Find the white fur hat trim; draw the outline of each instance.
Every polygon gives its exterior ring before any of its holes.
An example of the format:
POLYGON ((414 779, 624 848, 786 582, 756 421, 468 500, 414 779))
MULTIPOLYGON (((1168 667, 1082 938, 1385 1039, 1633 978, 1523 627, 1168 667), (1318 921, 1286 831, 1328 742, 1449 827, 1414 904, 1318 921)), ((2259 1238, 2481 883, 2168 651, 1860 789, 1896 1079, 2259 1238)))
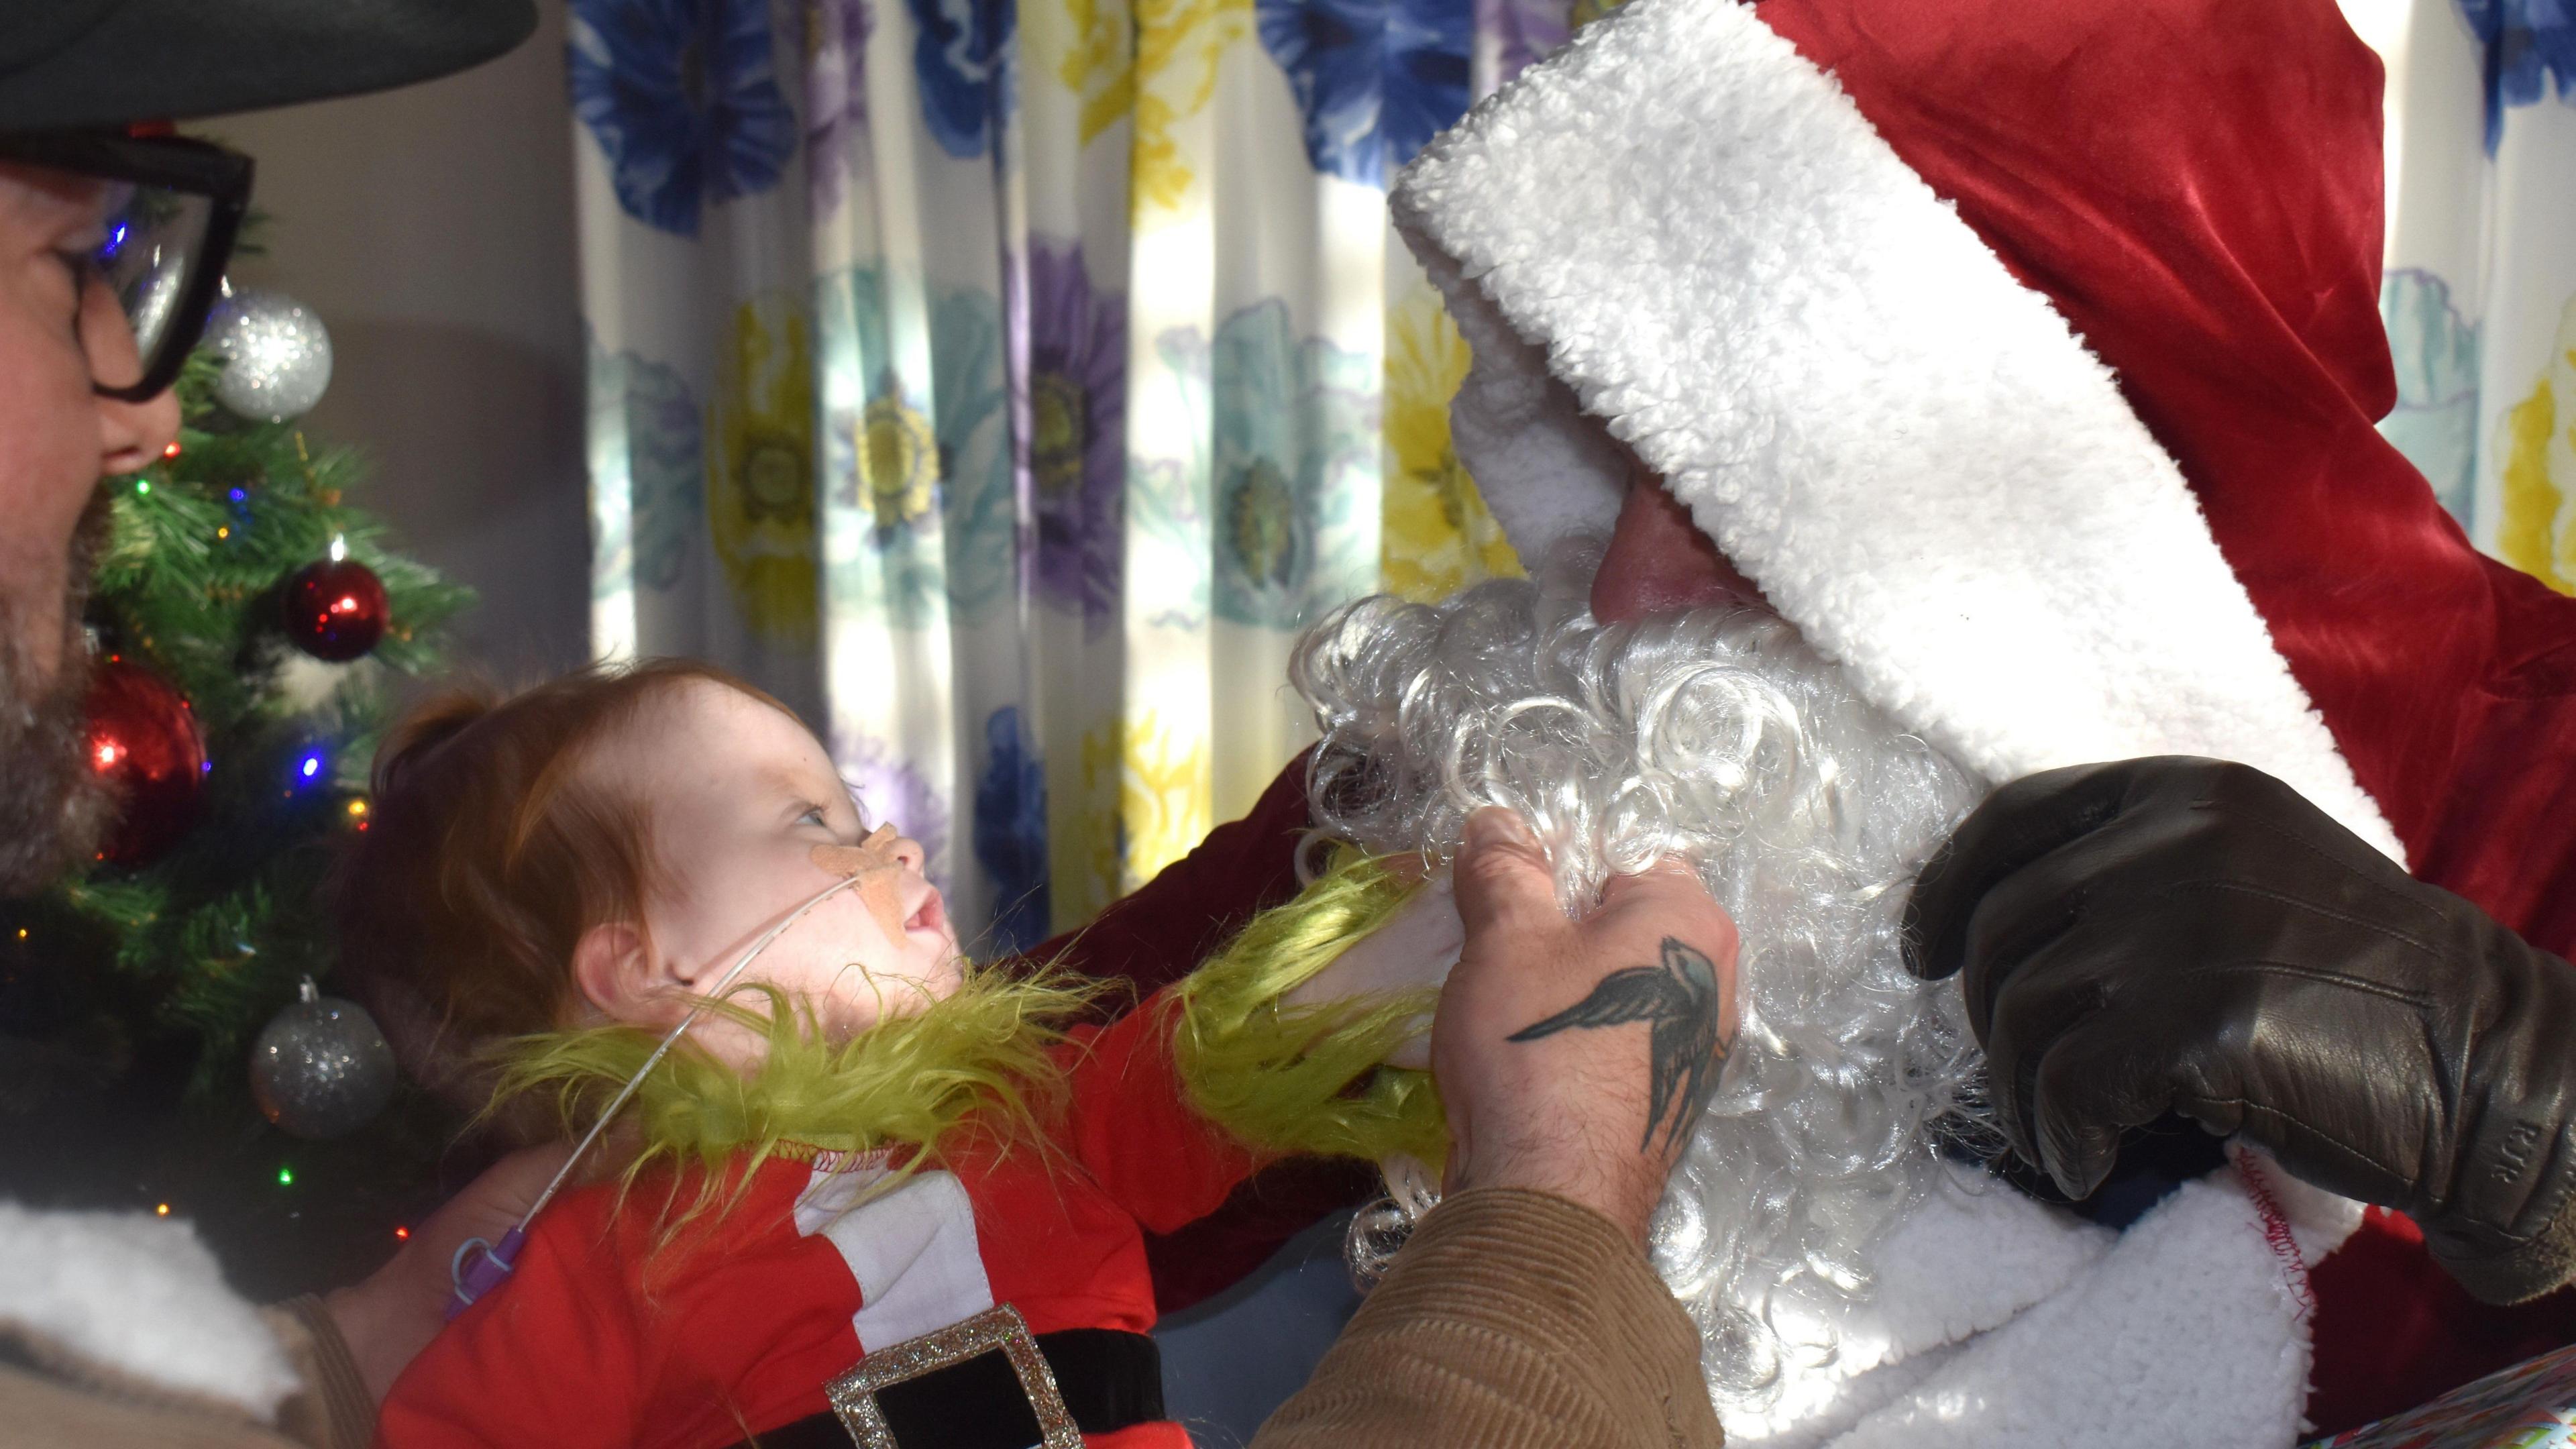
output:
POLYGON ((2394 858, 2403 851, 2284 662, 2173 463, 2120 396, 2109 370, 1895 154, 1838 86, 1742 5, 1723 0, 1632 0, 1434 141, 1408 169, 1392 199, 1397 224, 1444 293, 1476 360, 1452 410, 1456 448, 1517 549, 1533 562, 1562 537, 1609 527, 1626 475, 1609 435, 1629 445, 1782 612, 1882 707, 1995 782, 2062 765, 2174 752, 2234 759, 2268 770, 2394 858))

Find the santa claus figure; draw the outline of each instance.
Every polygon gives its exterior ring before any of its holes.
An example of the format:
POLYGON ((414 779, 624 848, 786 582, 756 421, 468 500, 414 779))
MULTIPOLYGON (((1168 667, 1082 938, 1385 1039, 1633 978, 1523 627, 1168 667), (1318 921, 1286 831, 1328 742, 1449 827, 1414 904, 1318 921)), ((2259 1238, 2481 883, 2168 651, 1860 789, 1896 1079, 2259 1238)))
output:
POLYGON ((1310 771, 1108 920, 1094 955, 1145 929, 1138 907, 1281 889, 1285 840, 1309 823, 1377 849, 1440 849, 1475 803, 1515 804, 1553 846, 1567 903, 1665 853, 1692 860, 1743 928, 1744 1027, 1658 1224, 1657 1261, 1705 1330, 1710 1388, 1737 1440, 1842 1445, 2278 1444, 2403 1407, 2576 1331, 2566 1294, 2509 1312, 2477 1306, 2425 1256, 2413 1227, 2183 1130, 2074 1211, 1984 1136, 1979 1057, 1954 986, 1907 975, 1896 923, 1915 874, 1962 814, 1996 785, 2060 766, 2162 754, 2251 764, 2384 854, 2561 954, 2576 942, 2554 796, 2508 786, 2519 763, 2567 757, 2576 606, 2476 554, 2373 423, 2395 398, 2378 312, 2380 66, 2327 0, 2065 0, 2061 3, 1635 0, 1432 143, 1394 194, 1395 215, 1476 355, 1452 412, 1456 449, 1538 583, 1492 587, 1433 610, 1373 602, 1336 616, 1306 646, 1298 678, 1328 732, 1310 771))

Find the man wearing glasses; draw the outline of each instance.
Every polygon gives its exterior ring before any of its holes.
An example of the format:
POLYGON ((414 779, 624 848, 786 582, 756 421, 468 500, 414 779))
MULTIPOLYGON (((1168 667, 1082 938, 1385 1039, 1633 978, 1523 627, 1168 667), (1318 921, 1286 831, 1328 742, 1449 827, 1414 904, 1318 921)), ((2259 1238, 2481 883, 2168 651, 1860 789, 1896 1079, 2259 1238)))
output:
MULTIPOLYGON (((170 387, 200 335, 251 192, 250 158, 171 134, 169 122, 389 88, 457 71, 508 51, 534 29, 533 0, 24 0, 0 9, 0 522, 0 895, 35 890, 91 845, 107 810, 79 753, 88 661, 80 617, 104 515, 98 479, 145 467, 175 439, 180 413, 170 387)), ((476 1232, 484 1200, 516 1198, 542 1164, 504 1164, 377 1276, 332 1298, 260 1312, 230 1296, 206 1252, 178 1224, 27 1211, 0 1201, 0 1438, 12 1444, 274 1444, 268 1422, 311 1444, 364 1444, 375 1392, 433 1330, 446 1267, 429 1240, 476 1232)))
POLYGON ((0 15, 0 517, 9 521, 0 535, 0 892, 32 890, 88 845, 104 811, 76 750, 86 669, 79 623, 90 561, 104 521, 96 480, 145 466, 175 438, 179 409, 171 387, 213 304, 252 182, 250 158, 169 133, 169 121, 386 88, 456 71, 510 49, 534 27, 531 0, 224 0, 43 0, 0 15))
MULTIPOLYGON (((90 562, 105 517, 96 479, 143 468, 175 437, 179 408, 170 386, 201 329, 248 195, 250 160, 206 143, 99 129, 0 135, 0 295, 0 437, 0 506, 12 523, 0 546, 0 861, 0 890, 32 890, 91 842, 103 804, 75 749, 86 672, 79 618, 90 562)), ((13 95, 0 103, 13 122, 22 112, 13 95)))

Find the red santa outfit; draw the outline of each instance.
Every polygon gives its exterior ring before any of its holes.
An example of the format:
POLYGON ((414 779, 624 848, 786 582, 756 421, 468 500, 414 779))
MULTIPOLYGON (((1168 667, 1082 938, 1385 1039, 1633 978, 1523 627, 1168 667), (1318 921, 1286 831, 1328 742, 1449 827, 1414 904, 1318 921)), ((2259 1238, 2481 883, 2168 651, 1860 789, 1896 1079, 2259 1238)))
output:
MULTIPOLYGON (((1877 705, 1994 783, 2062 765, 2171 753, 2235 758, 2285 779, 2352 830, 2556 953, 2576 949, 2576 603, 2475 553, 2419 475, 2372 428, 2396 397, 2378 298, 2381 67, 2328 0, 1634 0, 1430 145, 1397 188, 1392 208, 1475 353, 1452 414, 1456 450, 1525 560, 1572 534, 1610 530, 1634 453, 1770 601, 1877 705)), ((2112 1241, 1991 1201, 1893 1242, 1860 1375, 1786 1439, 1853 1445, 2288 1442, 2313 1371, 2315 1418, 2331 1427, 2410 1402, 2576 1328, 2569 1298, 2513 1316, 2469 1304, 2385 1218, 2281 1188, 2297 1252, 2254 1252, 2274 1214, 2225 1171, 2185 1188, 2112 1241)))
MULTIPOLYGON (((2396 394, 2376 301, 2381 237, 2380 67, 2328 0, 1633 0, 1433 143, 1397 190, 1394 211, 1475 353, 1452 414, 1457 452, 1525 561, 1567 536, 1610 531, 1634 452, 1771 601, 1878 705, 1993 782, 2061 765, 2169 752, 2237 758, 2289 781, 2359 834, 2553 952, 2576 955, 2576 604, 2476 553, 2413 469, 2372 428, 2396 394)), ((1915 1235, 1909 1282, 1886 1281, 1871 1381, 1805 1427, 1810 1443, 2211 1443, 2223 1409, 2253 1442, 2287 1442, 2301 1410, 2329 1429, 2375 1417, 2576 1336, 2576 1292, 2506 1311, 2471 1302, 2424 1254, 2401 1217, 2295 1200, 2291 1255, 2239 1181, 2221 1173, 2115 1239, 1994 1200, 1915 1235)), ((1277 790, 1249 823, 1182 867, 1191 884, 1125 915, 1120 960, 1142 960, 1277 890, 1291 810, 1277 790)), ((1184 1294, 1258 1243, 1233 1213, 1157 1253, 1184 1294)))
MULTIPOLYGON (((1214 1210, 1257 1160, 1184 1103, 1170 1058, 1168 1003, 1159 999, 1107 1028, 1080 1028, 1067 1050, 1068 1111, 1053 1141, 1001 1151, 974 1135, 889 1190, 870 1191, 887 1172, 884 1154, 823 1153, 763 1164, 735 1205, 660 1245, 656 1214, 666 1183, 641 1182, 624 1200, 607 1184, 566 1195, 537 1220, 510 1279, 457 1319, 415 1360, 384 1401, 378 1441, 388 1449, 452 1445, 634 1446, 638 1449, 720 1449, 829 1412, 825 1385, 872 1354, 1008 1304, 1040 1339, 1071 1329, 1147 1334, 1157 1320, 1141 1234, 1171 1231, 1214 1210)), ((1188 1449, 1181 1427, 1157 1420, 1085 1438, 1100 1449, 1188 1449)))

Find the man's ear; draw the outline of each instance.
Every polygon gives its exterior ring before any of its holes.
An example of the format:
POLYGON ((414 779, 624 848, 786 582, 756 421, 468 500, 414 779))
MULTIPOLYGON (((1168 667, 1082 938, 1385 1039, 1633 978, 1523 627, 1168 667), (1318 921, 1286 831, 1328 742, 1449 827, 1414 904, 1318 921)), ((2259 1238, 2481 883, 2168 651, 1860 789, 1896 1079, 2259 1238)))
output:
POLYGON ((673 982, 661 970, 639 926, 626 922, 607 922, 589 928, 577 943, 571 964, 575 985, 588 1004, 612 1020, 639 1026, 661 1027, 674 1023, 687 1008, 673 982))

